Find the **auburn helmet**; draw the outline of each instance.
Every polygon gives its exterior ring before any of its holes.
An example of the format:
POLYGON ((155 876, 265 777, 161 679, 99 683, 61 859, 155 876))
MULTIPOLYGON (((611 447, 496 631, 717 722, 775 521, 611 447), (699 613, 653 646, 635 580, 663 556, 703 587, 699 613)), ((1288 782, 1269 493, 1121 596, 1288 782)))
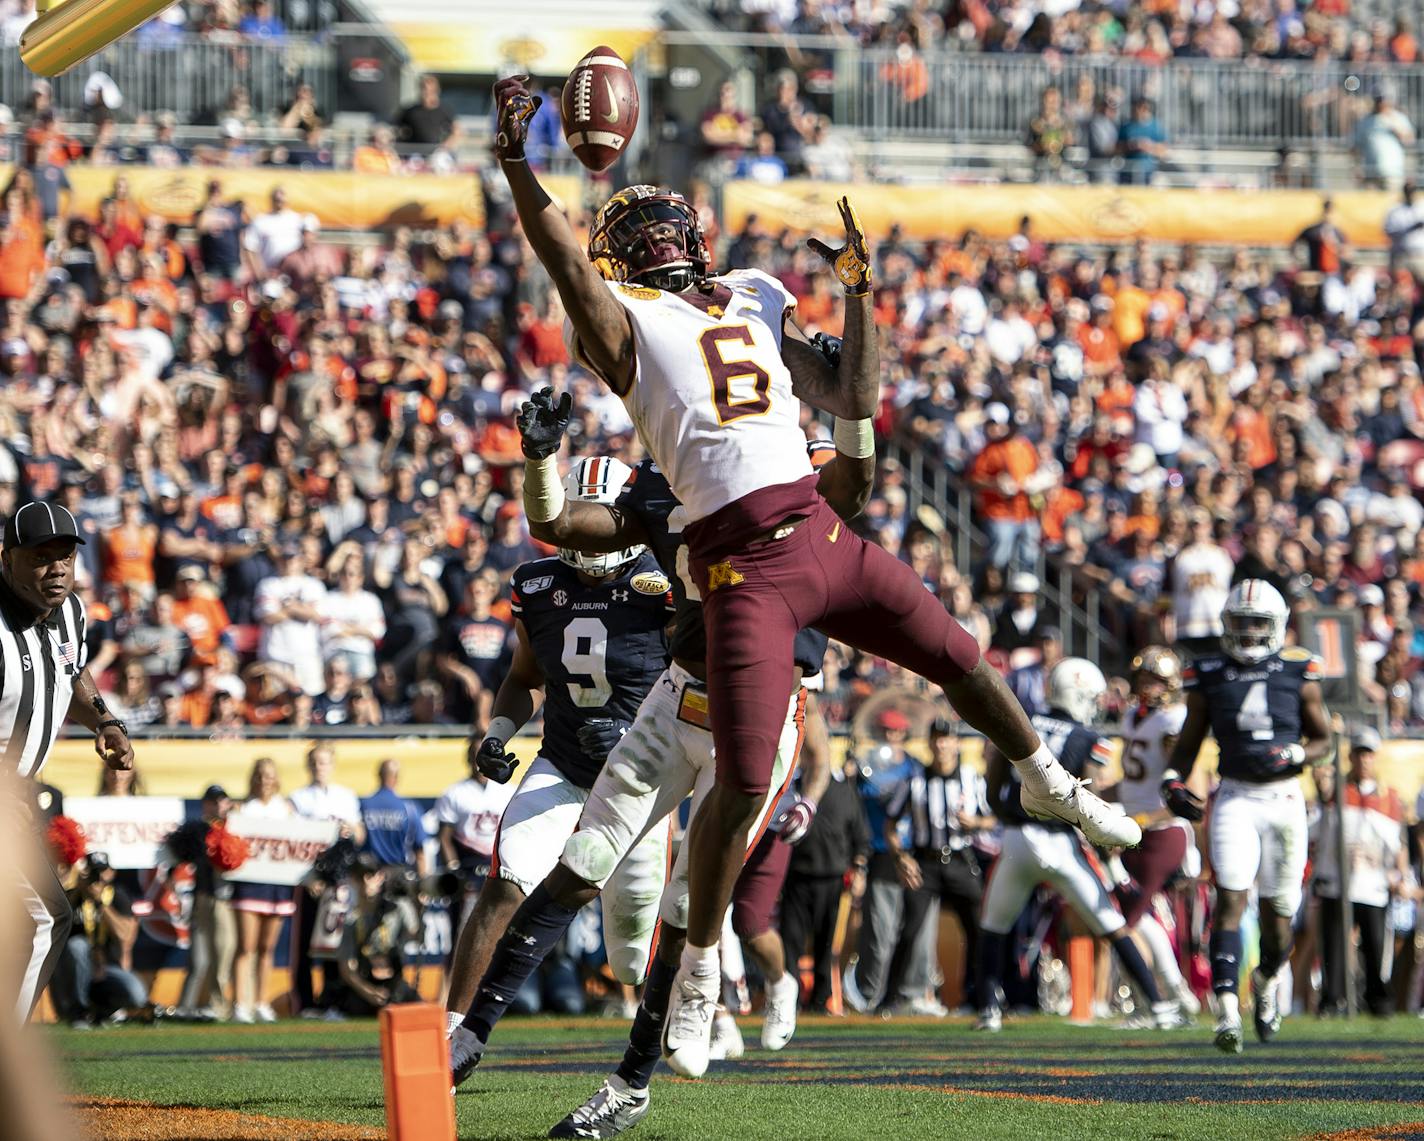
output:
MULTIPOLYGON (((564 478, 565 495, 571 500, 609 504, 614 503, 632 475, 632 469, 614 457, 591 456, 579 460, 564 478)), ((634 545, 620 550, 596 553, 586 553, 567 548, 558 548, 558 557, 563 562, 594 577, 604 577, 646 551, 645 545, 634 545)))
POLYGON ((1107 691, 1107 682, 1100 668, 1083 658, 1064 658, 1054 665, 1048 674, 1045 684, 1045 699, 1050 708, 1065 712, 1077 723, 1087 726, 1094 724, 1100 715, 1102 700, 1107 691))
POLYGON ((1223 633, 1222 644, 1228 654, 1243 664, 1257 664, 1273 656, 1284 647, 1290 610, 1280 592, 1269 583, 1258 579, 1245 579, 1231 590, 1222 612, 1223 633))
POLYGON ((1166 688, 1150 698, 1143 697, 1143 704, 1151 708, 1173 703, 1181 689, 1182 673, 1180 660, 1175 652, 1164 646, 1150 645, 1134 658, 1131 664, 1131 674, 1136 688, 1139 677, 1144 676, 1156 679, 1166 688))
POLYGON ((707 277, 711 261, 697 213, 682 196, 666 188, 640 184, 618 191, 600 208, 591 227, 588 254, 598 272, 608 280, 642 285, 680 293, 707 277))

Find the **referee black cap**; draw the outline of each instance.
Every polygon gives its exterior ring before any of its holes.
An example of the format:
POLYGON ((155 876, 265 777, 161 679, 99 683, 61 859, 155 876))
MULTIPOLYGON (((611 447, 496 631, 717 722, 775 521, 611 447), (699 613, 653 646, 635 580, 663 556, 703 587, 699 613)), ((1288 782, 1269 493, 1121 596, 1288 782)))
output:
POLYGON ((80 544, 87 542, 79 533, 76 521, 71 513, 64 506, 38 501, 31 501, 19 507, 6 523, 4 531, 4 548, 33 547, 55 539, 69 539, 80 544))

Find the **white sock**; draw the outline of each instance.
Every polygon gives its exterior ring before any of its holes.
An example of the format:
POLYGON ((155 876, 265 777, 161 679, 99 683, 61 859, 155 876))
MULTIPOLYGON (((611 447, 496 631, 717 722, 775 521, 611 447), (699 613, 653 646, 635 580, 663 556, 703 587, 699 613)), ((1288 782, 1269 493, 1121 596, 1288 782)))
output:
POLYGON ((1239 1020, 1240 1014, 1239 995, 1233 992, 1219 992, 1216 996, 1223 1016, 1239 1020))
POLYGON ((1167 932, 1153 915, 1149 913, 1143 916, 1137 929, 1147 944, 1152 960, 1153 969, 1166 985, 1167 989, 1175 992, 1183 987, 1184 981, 1167 932))
POLYGON ((464 1014, 451 1011, 447 1011, 446 1016, 446 1035, 447 1039, 451 1038, 456 1029, 463 1025, 464 1018, 464 1014))
POLYGON ((716 979, 720 977, 720 962, 719 949, 716 944, 705 948, 695 947, 690 941, 685 943, 681 958, 681 968, 686 974, 703 979, 716 979))
POLYGON ((1052 789, 1069 777, 1056 757, 1047 746, 1041 743, 1038 749, 1029 757, 1011 762, 1025 782, 1037 785, 1045 785, 1052 789))
POLYGON ((745 979, 747 971, 741 942, 732 928, 729 909, 723 925, 719 947, 722 975, 733 984, 745 979))

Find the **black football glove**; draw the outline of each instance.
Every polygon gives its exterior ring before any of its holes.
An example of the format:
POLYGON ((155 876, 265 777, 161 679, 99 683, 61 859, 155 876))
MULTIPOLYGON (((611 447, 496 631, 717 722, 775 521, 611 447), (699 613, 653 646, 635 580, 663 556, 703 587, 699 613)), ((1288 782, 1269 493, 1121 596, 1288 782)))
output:
POLYGON ((794 846, 804 839, 816 816, 817 804, 803 797, 798 797, 794 804, 777 818, 778 834, 781 841, 794 846))
POLYGON ((815 333, 810 341, 811 347, 819 353, 831 369, 835 370, 839 368, 842 352, 842 339, 822 332, 815 333))
POLYGON ((588 758, 601 765, 606 763, 609 755, 631 726, 631 722, 610 718, 590 718, 580 725, 576 733, 576 738, 581 749, 588 758))
POLYGON ((1160 790, 1166 805, 1175 815, 1192 822, 1198 822, 1204 818, 1204 804, 1176 774, 1171 774, 1161 782, 1160 790))
POLYGON ((493 737, 486 737, 481 743, 476 754, 477 769, 488 779, 498 784, 505 784, 509 782, 518 764, 518 758, 514 753, 507 751, 505 742, 493 737))
POLYGON ((522 453, 529 459, 540 460, 557 453, 571 420, 571 395, 566 391, 555 401, 552 387, 546 387, 533 394, 530 400, 523 404, 516 418, 516 424, 521 436, 522 453))
POLYGON ((524 161, 529 121, 542 104, 542 97, 529 93, 528 86, 530 77, 526 75, 514 75, 496 82, 493 89, 497 120, 494 148, 497 158, 507 161, 524 161))

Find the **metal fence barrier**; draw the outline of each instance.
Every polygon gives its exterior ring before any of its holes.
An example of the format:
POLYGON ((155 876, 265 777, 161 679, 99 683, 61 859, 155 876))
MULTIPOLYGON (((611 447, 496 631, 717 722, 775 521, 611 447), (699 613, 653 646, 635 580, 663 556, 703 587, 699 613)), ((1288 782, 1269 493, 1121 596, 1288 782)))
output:
MULTIPOLYGON (((1388 91, 1417 128, 1424 124, 1424 65, 1353 66, 1339 61, 1313 62, 1177 60, 1160 65, 1110 57, 1056 57, 984 54, 944 51, 916 54, 906 65, 888 48, 863 49, 845 39, 821 36, 800 38, 731 33, 716 39, 740 50, 754 81, 758 108, 769 100, 775 71, 793 64, 802 79, 803 98, 842 127, 879 135, 960 143, 1022 143, 1045 86, 1056 86, 1070 101, 1085 82, 1099 95, 1114 91, 1123 98, 1120 120, 1125 122, 1133 96, 1151 98, 1171 144, 1209 148, 1347 148, 1359 120, 1371 110, 1375 93, 1388 91)), ((666 32, 661 38, 670 68, 677 65, 680 51, 691 54, 706 46, 707 37, 666 32)), ((715 98, 715 88, 704 88, 709 107, 715 98)))
MULTIPOLYGON (((312 84, 318 106, 330 115, 336 98, 335 52, 331 46, 292 36, 279 42, 222 43, 200 37, 187 37, 158 44, 127 36, 67 74, 51 80, 56 106, 69 109, 82 108, 85 81, 95 71, 105 72, 114 80, 123 96, 122 114, 126 117, 163 111, 173 112, 181 123, 215 121, 235 86, 246 86, 254 112, 263 120, 279 117, 300 82, 312 84)), ((0 101, 18 111, 30 97, 36 77, 24 66, 17 51, 0 51, 0 101)))

